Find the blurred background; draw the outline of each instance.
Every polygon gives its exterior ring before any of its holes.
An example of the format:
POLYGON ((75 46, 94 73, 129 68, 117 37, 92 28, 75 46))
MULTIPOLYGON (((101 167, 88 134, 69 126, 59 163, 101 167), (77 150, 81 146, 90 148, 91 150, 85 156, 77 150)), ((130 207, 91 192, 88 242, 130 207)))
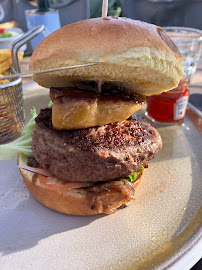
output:
MULTIPOLYGON (((13 26, 18 26, 22 31, 26 32, 29 28, 33 27, 34 17, 36 21, 35 24, 47 24, 48 31, 43 32, 44 37, 61 26, 81 20, 101 16, 102 4, 102 0, 0 0, 0 24, 7 22, 14 22, 13 26), (52 10, 58 11, 58 15, 48 14, 52 10), (28 11, 34 11, 34 14, 28 14, 28 11), (36 12, 40 15, 36 19, 36 12), (48 16, 52 19, 48 23, 48 16), (56 22, 56 16, 58 16, 58 22, 56 22), (42 19, 43 16, 46 19, 42 19)), ((108 15, 115 16, 122 16, 145 21, 151 23, 162 26, 181 26, 202 29, 202 0, 125 0, 109 0, 108 15)), ((32 46, 32 50, 29 45, 24 55, 30 55, 35 47, 36 46, 32 46)))
MULTIPOLYGON (((109 0, 109 4, 108 15, 115 16, 123 16, 140 20, 162 26, 181 26, 202 29, 202 0, 128 0, 109 0)), ((0 0, 0 23, 15 21, 16 25, 24 31, 24 32, 28 30, 28 25, 26 18, 25 11, 35 9, 40 12, 48 12, 51 8, 57 10, 59 13, 59 18, 61 26, 81 20, 89 18, 101 16, 102 0, 0 0)), ((31 53, 29 49, 27 53, 31 53)))
MULTIPOLYGON (((202 0, 109 0, 109 10, 108 14, 114 16, 123 16, 141 20, 163 26, 181 26, 192 27, 202 29, 202 0)), ((27 30, 27 27, 25 15, 25 10, 37 8, 37 2, 43 2, 50 3, 50 7, 59 11, 61 26, 83 19, 101 16, 102 0, 49 0, 44 1, 28 0, 0 0, 0 23, 6 22, 14 20, 17 22, 19 27, 25 31, 27 30)))

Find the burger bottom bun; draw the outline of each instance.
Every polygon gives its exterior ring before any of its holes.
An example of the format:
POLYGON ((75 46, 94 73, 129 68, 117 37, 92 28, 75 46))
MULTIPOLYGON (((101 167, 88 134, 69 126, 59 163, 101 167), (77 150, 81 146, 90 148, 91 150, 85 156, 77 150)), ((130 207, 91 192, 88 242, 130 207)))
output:
MULTIPOLYGON (((85 188, 59 190, 55 190, 49 189, 40 182, 37 175, 27 171, 20 169, 20 172, 23 178, 23 180, 30 192, 40 203, 49 208, 64 214, 75 215, 83 215, 83 216, 99 214, 103 213, 110 214, 116 211, 120 206, 124 205, 134 198, 134 191, 139 185, 143 177, 143 171, 141 172, 141 176, 136 182, 132 184, 128 180, 108 181, 105 188, 100 188, 100 191, 96 193, 92 191, 92 187, 84 189, 85 188), (125 192, 120 192, 122 187, 125 192), (116 188, 113 189, 113 184, 116 188), (116 184, 120 182, 119 186, 116 184), (110 190, 110 185, 112 185, 112 187, 110 190)), ((22 154, 18 154, 18 165, 27 164, 27 157, 22 154)), ((99 186, 104 184, 96 184, 96 191, 99 186)))

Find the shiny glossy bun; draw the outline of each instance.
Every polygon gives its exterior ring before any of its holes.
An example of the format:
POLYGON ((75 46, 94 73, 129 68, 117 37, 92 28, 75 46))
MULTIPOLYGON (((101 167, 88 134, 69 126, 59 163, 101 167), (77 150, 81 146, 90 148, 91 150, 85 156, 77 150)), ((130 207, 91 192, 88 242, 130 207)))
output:
POLYGON ((61 87, 68 86, 70 81, 81 80, 93 81, 100 80, 116 83, 119 86, 127 87, 133 93, 148 95, 158 94, 176 87, 183 76, 184 69, 182 58, 177 48, 171 40, 161 28, 157 26, 143 22, 125 18, 120 18, 109 17, 105 18, 98 18, 81 21, 65 26, 46 37, 38 46, 31 57, 30 64, 30 71, 34 71, 59 67, 95 62, 100 62, 99 65, 39 75, 34 75, 34 80, 39 84, 45 87, 61 87))
MULTIPOLYGON (((110 214, 116 211, 116 209, 130 201, 127 192, 125 194, 119 191, 119 186, 114 189, 112 188, 110 191, 110 185, 104 188, 98 193, 93 194, 93 191, 88 191, 88 189, 80 188, 76 189, 54 190, 49 189, 39 181, 39 179, 37 175, 27 171, 20 169, 20 172, 23 178, 23 180, 30 192, 40 203, 49 208, 64 214, 75 215, 85 215, 83 216, 105 213, 110 214)), ((120 182, 123 180, 116 181, 112 181, 106 182, 113 185, 127 185, 127 181, 128 183, 130 192, 133 198, 134 188, 137 188, 139 184, 143 177, 143 171, 141 171, 141 176, 134 184, 130 184, 126 179, 126 184, 120 182), (116 182, 118 183, 111 183, 116 182)), ((18 154, 18 165, 27 165, 27 157, 22 154, 18 154)))

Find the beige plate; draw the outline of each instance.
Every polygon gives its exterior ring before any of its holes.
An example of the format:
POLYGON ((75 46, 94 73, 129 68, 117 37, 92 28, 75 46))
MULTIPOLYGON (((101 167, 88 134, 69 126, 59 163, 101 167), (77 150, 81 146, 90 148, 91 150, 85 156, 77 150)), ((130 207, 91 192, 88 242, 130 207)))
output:
MULTIPOLYGON (((32 197, 24 186, 17 168, 15 159, 9 162, 0 162, 0 250, 1 254, 0 261, 1 269, 110 269, 189 269, 201 256, 201 242, 202 214, 201 201, 202 195, 201 166, 202 153, 201 136, 199 130, 202 120, 190 108, 182 126, 177 125, 158 128, 163 140, 163 149, 155 159, 150 163, 143 182, 136 194, 136 199, 129 207, 119 210, 116 214, 91 217, 82 217, 66 216, 45 208, 32 197)), ((36 89, 32 86, 29 90, 25 90, 26 106, 26 112, 31 106, 42 107, 49 102, 48 90, 36 89)))

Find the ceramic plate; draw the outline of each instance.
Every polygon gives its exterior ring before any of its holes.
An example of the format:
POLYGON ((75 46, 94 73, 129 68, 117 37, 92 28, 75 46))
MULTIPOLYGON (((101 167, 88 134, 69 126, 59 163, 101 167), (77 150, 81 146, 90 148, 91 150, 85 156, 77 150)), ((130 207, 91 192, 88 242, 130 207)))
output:
MULTIPOLYGON (((1 269, 93 269, 181 269, 188 269, 201 258, 202 212, 201 204, 202 192, 201 169, 202 162, 201 125, 201 119, 193 110, 189 108, 183 124, 171 126, 157 127, 162 137, 163 143, 163 150, 149 163, 149 167, 146 171, 145 177, 136 193, 135 201, 131 202, 130 207, 123 208, 111 215, 102 215, 89 217, 67 216, 53 211, 43 206, 31 196, 23 183, 16 164, 16 159, 9 162, 0 162, 0 251, 1 255, 0 260, 1 269)), ((38 109, 45 106, 49 101, 48 90, 33 86, 24 91, 25 96, 26 115, 29 119, 29 110, 33 105, 38 109)))

